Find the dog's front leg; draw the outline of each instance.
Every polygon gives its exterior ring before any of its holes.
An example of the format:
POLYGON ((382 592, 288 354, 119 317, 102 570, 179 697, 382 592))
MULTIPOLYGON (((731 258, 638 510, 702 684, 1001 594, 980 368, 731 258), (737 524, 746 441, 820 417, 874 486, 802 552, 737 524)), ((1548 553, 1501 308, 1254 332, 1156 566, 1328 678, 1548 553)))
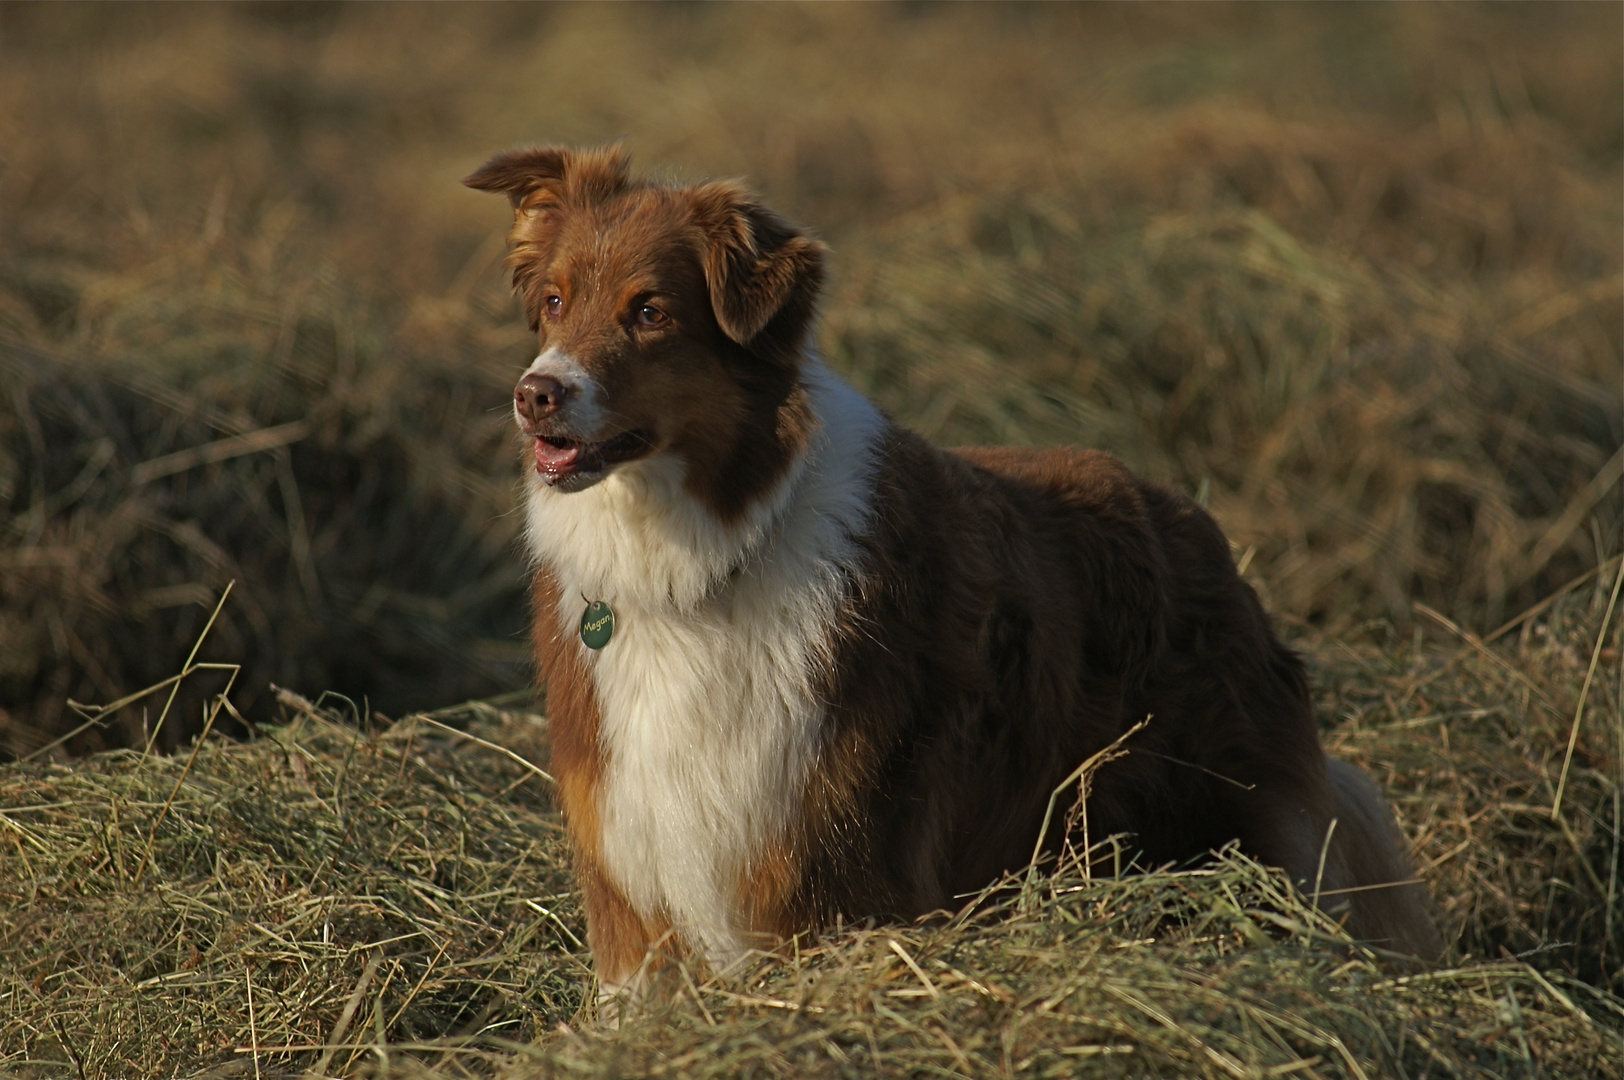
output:
POLYGON ((600 1022, 614 1028, 635 1012, 653 979, 670 963, 670 926, 652 925, 641 918, 621 891, 592 858, 577 856, 576 867, 586 909, 588 942, 593 955, 598 984, 596 1000, 600 1022))

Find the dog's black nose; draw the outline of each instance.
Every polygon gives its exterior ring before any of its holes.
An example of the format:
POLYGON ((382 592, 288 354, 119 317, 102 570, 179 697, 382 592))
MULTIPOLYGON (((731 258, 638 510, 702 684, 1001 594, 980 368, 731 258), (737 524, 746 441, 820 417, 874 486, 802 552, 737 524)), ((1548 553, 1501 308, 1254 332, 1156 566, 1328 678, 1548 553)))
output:
POLYGON ((567 393, 564 386, 555 377, 529 372, 521 378, 515 388, 515 404, 519 415, 532 424, 555 413, 561 408, 567 393))

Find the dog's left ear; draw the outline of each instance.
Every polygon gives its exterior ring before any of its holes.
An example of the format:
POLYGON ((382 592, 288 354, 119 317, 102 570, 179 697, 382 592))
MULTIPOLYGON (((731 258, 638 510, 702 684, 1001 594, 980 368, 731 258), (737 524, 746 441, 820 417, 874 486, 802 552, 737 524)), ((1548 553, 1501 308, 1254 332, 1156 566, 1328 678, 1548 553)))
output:
POLYGON ((716 321, 726 336, 760 356, 779 361, 794 362, 809 329, 823 281, 825 246, 770 211, 737 184, 716 181, 697 187, 691 194, 702 239, 701 257, 716 321))

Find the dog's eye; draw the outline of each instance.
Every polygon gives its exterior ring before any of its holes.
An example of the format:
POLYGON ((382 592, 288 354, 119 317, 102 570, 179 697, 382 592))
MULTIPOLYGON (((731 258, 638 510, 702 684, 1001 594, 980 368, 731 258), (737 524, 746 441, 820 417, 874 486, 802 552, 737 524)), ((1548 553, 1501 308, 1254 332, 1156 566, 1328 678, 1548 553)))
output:
POLYGON ((545 300, 545 309, 548 316, 552 318, 556 318, 561 314, 563 303, 562 299, 559 295, 553 294, 547 296, 545 300))
POLYGON ((661 310, 653 306, 645 305, 638 309, 637 316, 638 325, 648 328, 661 328, 669 322, 669 317, 661 310))

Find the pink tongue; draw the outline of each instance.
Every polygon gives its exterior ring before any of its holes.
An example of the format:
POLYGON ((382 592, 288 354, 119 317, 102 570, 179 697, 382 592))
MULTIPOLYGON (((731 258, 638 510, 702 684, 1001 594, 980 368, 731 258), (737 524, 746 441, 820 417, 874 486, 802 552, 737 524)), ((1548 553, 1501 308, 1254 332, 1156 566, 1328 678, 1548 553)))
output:
POLYGON ((555 447, 542 438, 535 441, 535 459, 539 471, 549 473, 561 471, 574 463, 580 452, 579 444, 572 443, 563 448, 555 447))

